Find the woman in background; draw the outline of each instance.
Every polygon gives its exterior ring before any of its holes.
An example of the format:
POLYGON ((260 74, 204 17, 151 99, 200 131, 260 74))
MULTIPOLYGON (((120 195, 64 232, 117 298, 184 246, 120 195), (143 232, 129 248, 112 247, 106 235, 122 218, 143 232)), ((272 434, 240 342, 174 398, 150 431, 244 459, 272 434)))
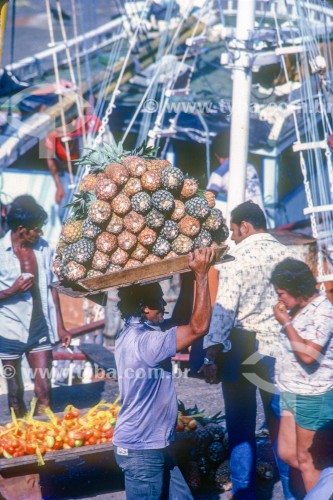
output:
POLYGON ((333 423, 333 306, 324 294, 318 293, 314 275, 304 262, 288 258, 277 265, 272 273, 271 282, 274 286, 278 295, 278 301, 274 308, 275 317, 282 326, 280 334, 280 356, 278 356, 276 369, 277 373, 276 381, 281 394, 281 404, 282 416, 280 425, 278 450, 281 458, 292 466, 301 471, 306 490, 308 491, 319 481, 320 471, 316 469, 309 449, 316 434, 333 423))

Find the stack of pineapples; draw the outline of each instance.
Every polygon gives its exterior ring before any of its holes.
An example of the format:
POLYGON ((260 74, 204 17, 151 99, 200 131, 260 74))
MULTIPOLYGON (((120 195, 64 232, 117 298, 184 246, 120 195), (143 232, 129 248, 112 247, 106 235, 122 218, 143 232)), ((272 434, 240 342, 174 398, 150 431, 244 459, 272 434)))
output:
POLYGON ((144 145, 138 151, 124 151, 121 144, 111 146, 105 144, 97 150, 92 150, 80 160, 80 165, 90 165, 89 173, 82 178, 78 193, 74 195, 70 217, 63 224, 54 265, 54 271, 60 279, 69 282, 75 282, 86 277, 96 277, 104 274, 186 254, 196 248, 210 246, 214 241, 219 243, 227 238, 228 233, 221 211, 215 208, 215 197, 211 192, 199 191, 197 179, 185 178, 180 169, 172 166, 167 160, 154 159, 155 150, 144 145))

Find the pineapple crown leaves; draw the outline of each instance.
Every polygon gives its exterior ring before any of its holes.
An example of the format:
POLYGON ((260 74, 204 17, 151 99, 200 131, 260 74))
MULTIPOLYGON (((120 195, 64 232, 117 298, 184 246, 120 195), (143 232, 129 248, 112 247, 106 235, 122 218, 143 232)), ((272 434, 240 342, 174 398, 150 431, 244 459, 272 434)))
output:
POLYGON ((147 141, 144 141, 139 147, 133 150, 132 150, 130 154, 134 156, 139 156, 144 158, 149 159, 155 158, 158 151, 159 147, 156 147, 148 146, 147 141))
POLYGON ((87 217, 88 209, 90 205, 96 198, 95 194, 92 192, 80 192, 73 195, 73 201, 65 206, 71 208, 72 217, 76 220, 82 220, 87 217))
POLYGON ((108 162, 105 152, 102 148, 96 149, 86 148, 87 153, 85 154, 79 159, 74 162, 77 165, 86 166, 90 166, 90 173, 94 173, 103 172, 108 162))

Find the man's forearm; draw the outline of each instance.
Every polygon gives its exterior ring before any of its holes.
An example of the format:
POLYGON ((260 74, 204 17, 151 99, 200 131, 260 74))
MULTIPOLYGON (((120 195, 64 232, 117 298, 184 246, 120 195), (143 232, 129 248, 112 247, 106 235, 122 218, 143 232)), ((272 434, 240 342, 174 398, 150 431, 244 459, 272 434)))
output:
POLYGON ((180 293, 172 315, 172 320, 174 324, 179 325, 185 325, 189 323, 191 316, 193 307, 194 291, 194 274, 191 272, 182 275, 182 281, 180 293))
POLYGON ((192 329, 195 336, 200 337, 204 335, 208 331, 211 317, 211 301, 209 289, 208 274, 204 274, 200 275, 196 275, 196 288, 194 309, 190 323, 192 329))

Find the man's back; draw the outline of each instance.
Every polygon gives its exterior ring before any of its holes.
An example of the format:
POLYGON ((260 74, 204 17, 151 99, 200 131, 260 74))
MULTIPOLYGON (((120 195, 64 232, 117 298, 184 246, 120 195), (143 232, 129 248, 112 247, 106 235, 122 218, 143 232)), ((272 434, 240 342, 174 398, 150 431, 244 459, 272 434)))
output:
POLYGON ((209 335, 221 339, 221 325, 226 338, 233 326, 258 333, 256 338, 259 342, 259 351, 266 355, 275 355, 278 341, 277 337, 279 329, 273 314, 273 306, 276 302, 276 294, 273 287, 270 283, 270 277, 275 265, 289 255, 289 249, 280 243, 269 233, 264 232, 251 235, 236 246, 231 252, 236 260, 220 268, 220 272, 218 292, 211 323, 209 335))

